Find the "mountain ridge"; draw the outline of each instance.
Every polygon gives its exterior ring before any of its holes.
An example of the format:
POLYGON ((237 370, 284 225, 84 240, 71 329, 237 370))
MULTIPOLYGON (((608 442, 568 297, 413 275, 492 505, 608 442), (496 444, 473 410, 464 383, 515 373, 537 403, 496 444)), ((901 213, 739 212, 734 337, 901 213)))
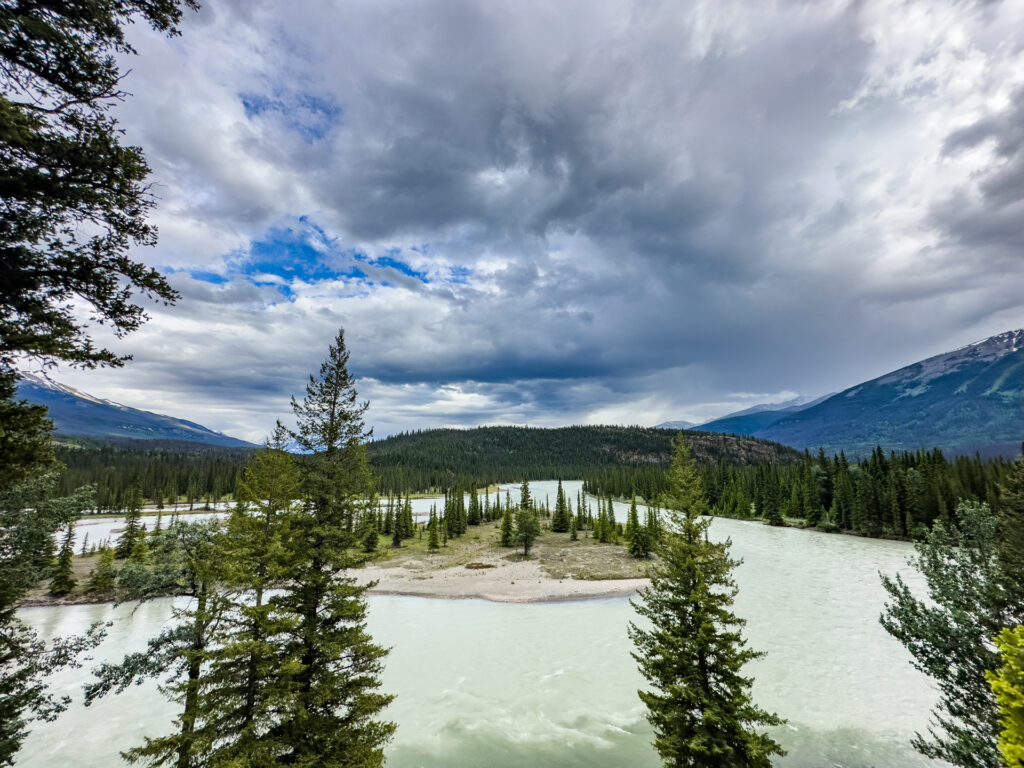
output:
POLYGON ((46 406, 57 435, 81 436, 93 438, 122 438, 140 440, 173 440, 226 447, 258 447, 251 443, 210 429, 198 423, 135 408, 94 396, 53 380, 49 376, 26 373, 21 375, 18 385, 18 396, 35 404, 46 406))
POLYGON ((752 435, 799 448, 825 448, 826 452, 846 451, 851 456, 864 456, 879 444, 887 451, 937 447, 950 454, 1017 455, 1024 435, 1024 328, 998 334, 947 352, 935 355, 847 388, 817 404, 786 416, 756 431, 752 435))

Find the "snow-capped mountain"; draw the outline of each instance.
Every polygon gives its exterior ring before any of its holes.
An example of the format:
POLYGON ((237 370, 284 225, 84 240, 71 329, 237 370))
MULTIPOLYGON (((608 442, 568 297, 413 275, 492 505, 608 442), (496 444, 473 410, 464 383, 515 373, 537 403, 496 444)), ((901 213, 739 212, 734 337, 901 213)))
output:
POLYGON ((116 437, 136 439, 156 439, 185 441, 232 447, 254 447, 251 443, 211 430, 199 424, 168 416, 141 410, 96 397, 55 381, 45 375, 23 374, 18 385, 18 397, 47 407, 57 433, 102 438, 116 437))
POLYGON ((825 447, 826 451, 846 450, 848 454, 861 455, 880 445, 887 451, 938 447, 947 452, 960 454, 978 452, 987 455, 1016 455, 1024 438, 1024 328, 993 336, 947 353, 936 355, 845 390, 811 407, 789 414, 752 434, 799 448, 825 447))

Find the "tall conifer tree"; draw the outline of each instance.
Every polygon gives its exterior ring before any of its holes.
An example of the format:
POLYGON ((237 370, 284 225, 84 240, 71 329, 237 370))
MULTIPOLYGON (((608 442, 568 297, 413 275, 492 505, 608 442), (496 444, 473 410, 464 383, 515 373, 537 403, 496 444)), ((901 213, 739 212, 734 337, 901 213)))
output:
POLYGON ((751 680, 740 673, 744 664, 762 655, 747 648, 739 632, 745 622, 729 610, 737 590, 730 574, 737 562, 728 557, 729 543, 712 543, 708 537, 707 500, 698 468, 681 438, 677 438, 676 450, 668 476, 667 506, 672 525, 666 528, 658 550, 662 561, 651 570, 651 584, 633 604, 638 613, 652 623, 648 630, 631 623, 629 633, 637 648, 633 656, 653 690, 639 692, 656 735, 654 744, 665 766, 770 768, 770 755, 783 753, 778 743, 757 728, 782 724, 780 718, 757 707, 750 697, 751 680))
POLYGON ((230 590, 231 601, 217 627, 217 648, 211 655, 202 704, 206 717, 217 722, 217 739, 205 757, 213 764, 270 765, 289 751, 277 734, 278 712, 285 710, 291 701, 290 665, 295 659, 279 653, 282 641, 295 620, 279 612, 267 596, 269 588, 280 585, 287 578, 283 520, 293 505, 301 503, 300 478, 294 458, 286 451, 287 433, 279 421, 269 442, 246 465, 236 489, 237 504, 230 517, 220 551, 223 584, 230 590))
POLYGON ((382 660, 388 651, 374 643, 366 630, 366 589, 345 573, 355 562, 352 552, 354 522, 373 490, 364 441, 370 436, 362 420, 369 403, 360 403, 348 366, 349 354, 340 330, 318 375, 310 377, 303 402, 293 402, 298 428, 292 435, 311 454, 302 465, 303 492, 309 504, 289 514, 289 538, 286 545, 289 589, 274 602, 296 622, 283 651, 298 658, 299 666, 294 676, 295 700, 279 725, 281 738, 291 749, 279 762, 288 765, 318 765, 327 768, 383 765, 383 749, 397 726, 377 718, 393 697, 379 692, 382 660))
POLYGON ((49 594, 56 596, 62 596, 71 592, 77 584, 77 580, 73 575, 72 569, 73 559, 73 549, 74 523, 69 525, 56 562, 52 579, 49 588, 49 594))
POLYGON ((140 538, 144 535, 141 522, 142 496, 139 487, 133 487, 129 490, 126 502, 127 506, 125 514, 125 527, 119 538, 115 551, 115 556, 119 559, 126 559, 131 555, 140 538))

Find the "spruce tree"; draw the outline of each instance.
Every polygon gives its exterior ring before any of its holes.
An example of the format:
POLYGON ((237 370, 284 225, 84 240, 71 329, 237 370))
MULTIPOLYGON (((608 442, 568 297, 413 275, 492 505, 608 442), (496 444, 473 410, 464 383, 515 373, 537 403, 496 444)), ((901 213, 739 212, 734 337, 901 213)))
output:
POLYGON ((118 693, 147 679, 159 676, 163 680, 162 692, 181 706, 172 733, 156 738, 147 738, 145 744, 121 753, 127 761, 159 766, 172 764, 185 768, 207 764, 204 758, 221 734, 216 714, 206 711, 204 693, 209 658, 215 645, 214 632, 227 605, 222 591, 218 589, 221 559, 217 550, 218 522, 188 523, 176 525, 173 534, 179 544, 180 590, 192 598, 184 607, 173 609, 174 622, 149 641, 146 651, 129 654, 118 664, 102 664, 97 671, 97 681, 86 686, 86 705, 111 692, 118 693))
POLYGON ((967 768, 992 768, 999 765, 1000 712, 985 674, 997 672, 999 656, 991 641, 1004 627, 1024 622, 1024 594, 1009 594, 998 556, 1000 541, 996 519, 985 503, 960 503, 955 510, 955 527, 940 520, 915 545, 916 556, 909 562, 922 574, 928 586, 928 600, 919 599, 898 574, 894 579, 883 575, 882 582, 891 599, 880 619, 885 630, 906 646, 914 660, 914 666, 935 681, 941 695, 927 737, 917 733, 912 745, 923 755, 967 768))
POLYGON ((516 511, 515 522, 515 542, 523 548, 523 557, 528 557, 533 544, 540 533, 540 525, 536 510, 526 507, 521 507, 516 511))
POLYGON ((362 539, 362 546, 364 554, 373 554, 377 549, 379 536, 375 526, 371 524, 365 524, 364 533, 362 539))
POLYGON ((631 501, 625 534, 629 554, 636 559, 645 559, 651 556, 652 542, 649 536, 648 529, 640 524, 635 497, 631 501))
POLYGON ((139 487, 133 487, 129 491, 126 501, 127 505, 125 513, 125 527, 118 541, 115 551, 115 556, 119 559, 125 559, 130 556, 138 541, 144 534, 141 523, 142 496, 139 487))
POLYGON ((533 509, 533 503, 530 491, 528 479, 524 477, 520 490, 520 501, 519 506, 523 509, 533 509))
POLYGON ((555 511, 552 517, 551 524, 551 530, 554 532, 565 532, 569 531, 569 512, 563 488, 561 479, 559 479, 557 489, 555 511))
POLYGON ((467 517, 467 524, 475 526, 481 524, 481 510, 477 491, 475 485, 471 488, 469 507, 467 517))
POLYGON ((402 510, 402 528, 403 538, 413 538, 415 531, 415 526, 411 501, 411 497, 407 494, 405 500, 402 510))
POLYGON ((109 547, 104 547, 100 552, 96 564, 90 573, 85 592, 96 595, 107 594, 113 591, 116 584, 115 551, 109 547))
POLYGON ((660 563, 651 569, 651 584, 633 604, 638 613, 650 622, 651 630, 630 623, 629 634, 637 649, 633 656, 653 690, 639 692, 655 732, 655 747, 666 766, 734 767, 769 768, 771 754, 784 754, 778 743, 757 728, 783 724, 780 718, 757 707, 750 697, 751 680, 741 675, 742 665, 763 655, 747 648, 740 632, 744 622, 729 610, 737 590, 731 574, 737 563, 728 556, 729 543, 712 543, 708 537, 707 501, 699 471, 682 439, 677 437, 676 450, 668 476, 668 492, 664 500, 672 524, 665 530, 659 547, 660 563))
POLYGON ((268 590, 281 584, 287 578, 284 521, 293 504, 301 504, 300 477, 294 458, 286 451, 287 434, 279 422, 269 442, 247 462, 236 488, 237 503, 229 518, 220 549, 221 577, 230 597, 216 628, 216 644, 209 654, 201 704, 202 717, 217 722, 217 739, 204 757, 210 765, 269 765, 287 754, 289 748, 278 736, 278 713, 286 710, 291 702, 291 665, 297 660, 279 652, 293 621, 267 599, 268 590))
POLYGON ((609 543, 611 539, 610 526, 605 506, 599 502, 599 514, 594 529, 594 537, 600 543, 609 543))
POLYGON ((427 527, 428 531, 428 548, 431 552, 440 548, 440 543, 438 533, 438 522, 435 509, 432 508, 430 514, 427 527))
POLYGON ((652 551, 656 546, 661 537, 661 531, 656 507, 647 507, 645 526, 649 543, 652 551))
POLYGON ((77 580, 73 575, 72 567, 73 563, 73 549, 74 523, 68 526, 67 533, 63 541, 54 569, 49 589, 50 594, 56 596, 62 596, 71 592, 77 584, 77 580))
POLYGON ((512 547, 515 543, 512 511, 510 507, 506 506, 503 512, 500 531, 500 542, 502 547, 512 547))
POLYGON ((362 419, 369 403, 359 403, 349 368, 343 332, 339 332, 319 373, 309 381, 302 404, 292 400, 299 430, 292 434, 311 455, 301 465, 304 494, 309 504, 288 514, 289 535, 285 547, 289 588, 273 602, 285 615, 293 617, 294 626, 282 650, 298 659, 293 704, 284 714, 278 728, 281 740, 290 748, 280 763, 333 767, 378 766, 383 763, 383 749, 395 730, 395 724, 376 718, 394 697, 378 692, 385 649, 373 643, 366 629, 366 589, 345 573, 356 563, 352 553, 354 521, 373 488, 364 441, 368 436, 362 419))

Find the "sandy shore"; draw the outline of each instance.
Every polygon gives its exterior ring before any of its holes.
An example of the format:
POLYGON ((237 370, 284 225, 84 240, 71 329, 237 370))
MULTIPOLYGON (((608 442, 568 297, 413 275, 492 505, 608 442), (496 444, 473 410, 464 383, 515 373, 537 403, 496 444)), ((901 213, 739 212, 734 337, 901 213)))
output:
POLYGON ((569 578, 557 579, 546 575, 536 560, 513 562, 495 559, 490 562, 491 568, 477 569, 458 567, 439 568, 418 561, 395 566, 371 565, 352 573, 360 583, 377 582, 371 593, 404 595, 446 599, 463 599, 476 598, 499 602, 517 603, 572 600, 632 595, 649 583, 647 579, 584 580, 569 578))

